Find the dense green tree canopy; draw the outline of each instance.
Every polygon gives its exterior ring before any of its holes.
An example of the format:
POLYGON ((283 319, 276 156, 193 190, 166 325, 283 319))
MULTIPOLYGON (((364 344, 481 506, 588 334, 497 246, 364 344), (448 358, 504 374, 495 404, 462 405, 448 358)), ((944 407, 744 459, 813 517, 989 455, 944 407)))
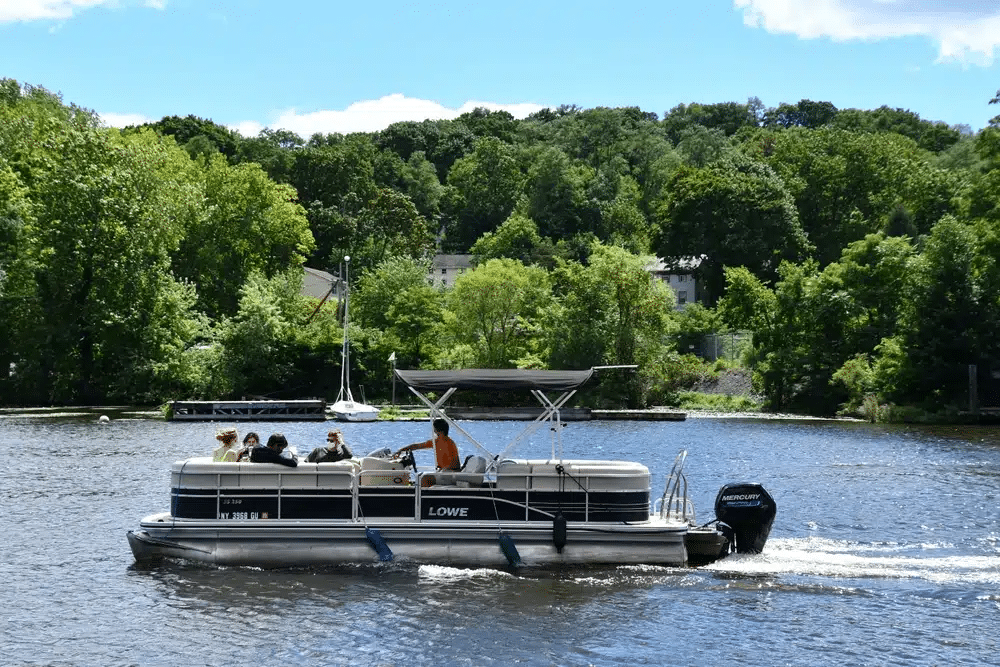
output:
POLYGON ((726 327, 753 334, 747 362, 770 405, 824 413, 887 401, 954 409, 967 403, 968 364, 1000 368, 1000 302, 1000 116, 981 132, 926 119, 901 108, 838 109, 830 102, 807 100, 767 107, 760 101, 681 104, 660 117, 643 109, 563 106, 516 119, 506 112, 477 109, 451 120, 398 123, 377 133, 299 135, 272 127, 248 138, 197 116, 175 116, 121 131, 103 127, 97 116, 39 87, 0 80, 0 327, 0 402, 158 401, 168 397, 335 394, 342 332, 336 300, 311 302, 298 295, 302 264, 332 271, 349 254, 358 279, 350 339, 355 382, 382 396, 391 389, 389 356, 405 367, 587 367, 597 364, 636 364, 639 371, 599 387, 599 401, 631 405, 671 398, 692 363, 678 356, 713 328, 726 327), (649 276, 652 253, 676 269, 694 268, 700 304, 675 313, 672 292, 649 276), (452 287, 435 289, 428 280, 429 261, 436 252, 471 252, 478 264, 452 287))
POLYGON ((669 194, 658 203, 654 248, 667 263, 679 267, 692 262, 697 265, 694 272, 701 282, 703 300, 712 305, 724 292, 724 270, 726 266, 747 266, 757 275, 769 280, 776 278, 778 266, 783 259, 797 260, 806 256, 811 247, 799 223, 794 202, 784 183, 769 166, 750 158, 735 156, 704 168, 685 167, 678 170, 668 186, 669 194))

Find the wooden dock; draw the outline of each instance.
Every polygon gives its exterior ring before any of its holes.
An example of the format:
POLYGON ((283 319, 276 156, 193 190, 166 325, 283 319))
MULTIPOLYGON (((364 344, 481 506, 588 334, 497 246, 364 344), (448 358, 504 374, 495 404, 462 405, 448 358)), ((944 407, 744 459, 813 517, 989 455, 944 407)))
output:
POLYGON ((647 421, 682 421, 686 420, 687 412, 660 410, 603 410, 593 409, 591 412, 591 419, 596 420, 624 420, 647 421))
POLYGON ((175 401, 170 404, 172 420, 185 421, 261 421, 277 420, 298 421, 326 421, 326 400, 297 400, 279 401, 263 400, 261 401, 175 401))
MULTIPOLYGON (((657 421, 684 421, 687 413, 678 411, 656 410, 607 410, 584 408, 564 408, 559 411, 561 421, 618 420, 657 421)), ((459 408, 446 409, 447 414, 453 419, 472 420, 535 420, 542 412, 541 408, 524 407, 498 408, 459 408)))

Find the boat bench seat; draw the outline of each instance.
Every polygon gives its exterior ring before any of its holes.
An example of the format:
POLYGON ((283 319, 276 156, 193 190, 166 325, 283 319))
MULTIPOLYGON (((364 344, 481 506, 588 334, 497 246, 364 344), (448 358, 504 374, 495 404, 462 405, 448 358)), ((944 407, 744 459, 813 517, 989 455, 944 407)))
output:
POLYGON ((459 472, 433 472, 436 481, 435 486, 457 486, 482 487, 488 464, 487 459, 478 455, 470 455, 459 472))
POLYGON ((293 468, 269 463, 235 462, 214 462, 208 457, 200 457, 186 462, 181 461, 174 464, 171 473, 171 484, 173 488, 205 489, 218 488, 264 488, 301 489, 315 488, 334 489, 351 489, 358 470, 358 462, 351 460, 320 464, 304 462, 293 468))
POLYGON ((517 490, 525 489, 553 491, 562 489, 569 490, 579 490, 581 486, 588 491, 644 491, 649 489, 650 477, 647 467, 637 463, 625 461, 556 460, 504 460, 498 465, 497 488, 517 490), (565 474, 560 474, 557 469, 561 465, 565 474))
POLYGON ((359 481, 360 486, 389 486, 410 485, 410 472, 405 469, 400 459, 395 459, 369 456, 361 458, 360 464, 359 481))

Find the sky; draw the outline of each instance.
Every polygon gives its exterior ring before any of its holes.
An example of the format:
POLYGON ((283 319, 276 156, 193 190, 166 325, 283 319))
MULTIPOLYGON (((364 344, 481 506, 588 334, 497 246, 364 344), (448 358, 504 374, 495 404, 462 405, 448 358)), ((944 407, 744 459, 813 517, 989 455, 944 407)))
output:
POLYGON ((662 116, 678 104, 742 102, 757 96, 768 108, 805 99, 831 102, 838 108, 873 109, 883 105, 911 110, 924 119, 980 129, 1000 113, 1000 105, 988 105, 1000 88, 1000 0, 709 0, 609 1, 517 0, 478 3, 467 0, 348 2, 325 0, 0 0, 0 76, 60 93, 64 102, 95 110, 110 127, 192 114, 254 136, 264 127, 291 130, 306 139, 314 133, 377 131, 396 121, 452 118, 478 107, 506 110, 520 118, 545 107, 636 107, 662 116))

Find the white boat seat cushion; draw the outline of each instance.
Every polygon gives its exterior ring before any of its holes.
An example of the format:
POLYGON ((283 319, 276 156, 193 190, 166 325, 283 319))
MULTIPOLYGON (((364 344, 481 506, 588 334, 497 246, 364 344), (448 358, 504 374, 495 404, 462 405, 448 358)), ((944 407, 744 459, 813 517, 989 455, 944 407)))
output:
POLYGON ((460 472, 438 472, 434 473, 437 485, 454 485, 476 487, 481 487, 483 483, 488 463, 484 457, 477 455, 470 455, 466 460, 460 472))

